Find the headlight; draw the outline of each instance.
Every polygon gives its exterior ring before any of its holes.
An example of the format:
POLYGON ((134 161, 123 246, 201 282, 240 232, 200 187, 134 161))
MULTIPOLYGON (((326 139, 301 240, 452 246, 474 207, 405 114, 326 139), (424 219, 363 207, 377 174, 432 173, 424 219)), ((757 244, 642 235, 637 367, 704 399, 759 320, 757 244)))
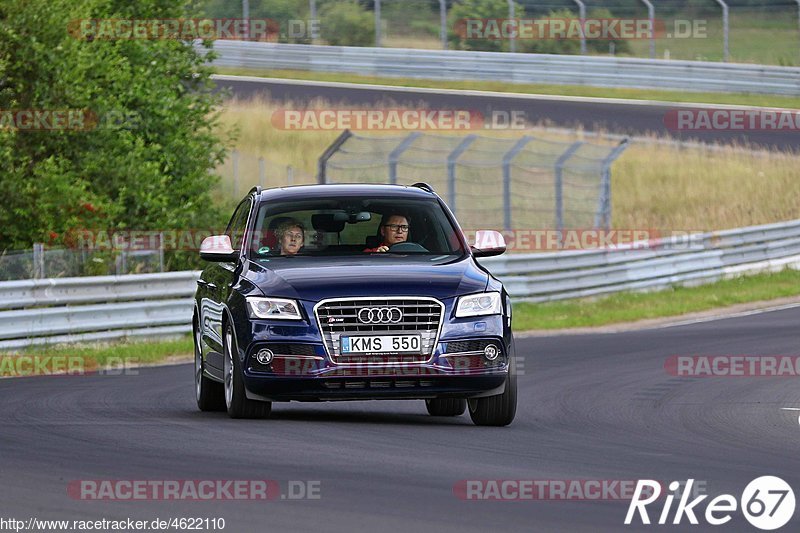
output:
POLYGON ((246 297, 250 318, 289 320, 302 320, 298 305, 296 301, 287 299, 256 297, 246 297))
POLYGON ((498 314, 502 314, 501 296, 499 292, 488 292, 459 297, 457 303, 455 316, 458 318, 466 317, 498 314))

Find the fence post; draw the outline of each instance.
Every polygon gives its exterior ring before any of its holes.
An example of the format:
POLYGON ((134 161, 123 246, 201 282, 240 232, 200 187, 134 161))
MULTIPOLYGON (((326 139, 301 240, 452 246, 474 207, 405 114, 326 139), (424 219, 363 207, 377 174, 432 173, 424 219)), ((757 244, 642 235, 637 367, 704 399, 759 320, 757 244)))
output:
POLYGON ((478 136, 473 134, 465 137, 448 156, 447 160, 448 176, 448 188, 449 206, 453 213, 456 214, 456 177, 455 168, 457 160, 469 146, 478 136))
POLYGON ((244 40, 250 40, 249 29, 249 0, 242 0, 242 16, 244 23, 244 40))
POLYGON ((389 184, 397 184, 397 167, 399 159, 402 154, 422 133, 418 131, 413 131, 406 138, 401 141, 395 149, 391 151, 388 157, 389 175, 389 184))
POLYGON ((581 21, 581 28, 580 45, 581 55, 587 55, 587 49, 585 32, 586 8, 585 3, 581 0, 573 0, 578 5, 579 9, 579 18, 581 21))
POLYGON ((800 30, 800 0, 796 0, 796 2, 798 5, 798 27, 800 30))
POLYGON ((292 166, 291 165, 287 165, 287 185, 293 185, 294 179, 294 170, 292 166))
POLYGON ((611 201, 610 170, 611 164, 622 154, 629 144, 629 139, 625 138, 616 146, 602 162, 601 185, 601 194, 598 203, 598 209, 595 218, 595 228, 602 227, 609 230, 611 221, 611 201))
POLYGON ((382 36, 381 35, 381 0, 374 0, 374 6, 375 28, 375 47, 381 47, 382 36))
POLYGON ((265 161, 263 157, 259 157, 259 184, 262 188, 266 188, 266 174, 265 161))
POLYGON ((650 58, 653 59, 656 57, 655 34, 655 13, 654 6, 650 0, 641 0, 647 6, 648 10, 648 17, 650 21, 650 58))
POLYGON ((33 243, 33 279, 41 279, 45 278, 44 243, 33 243))
MULTIPOLYGON (((508 6, 509 20, 515 20, 515 7, 514 0, 507 0, 508 6)), ((516 52, 516 36, 510 39, 510 52, 516 52)))
POLYGON ((561 233, 564 229, 563 218, 563 169, 566 162, 578 149, 585 142, 581 141, 577 141, 570 146, 557 160, 554 167, 555 173, 555 206, 556 228, 558 232, 558 246, 561 248, 563 236, 561 233))
POLYGON ((328 182, 326 173, 328 160, 334 155, 349 138, 353 136, 352 132, 349 130, 344 130, 340 136, 325 150, 318 160, 318 170, 317 179, 319 184, 324 184, 328 182))
POLYGON ((724 54, 723 58, 726 63, 729 59, 729 7, 724 0, 715 0, 722 7, 723 17, 723 40, 724 54))
MULTIPOLYGON (((439 0, 440 12, 440 36, 442 44, 442 49, 446 51, 448 47, 447 42, 447 7, 446 0, 439 0)), ((800 2, 800 0, 796 1, 800 2)))
POLYGON ((164 273, 164 235, 162 231, 158 234, 160 235, 159 252, 159 260, 160 272, 164 273))
POLYGON ((317 17, 316 0, 309 0, 310 21, 309 22, 311 25, 311 43, 316 44, 319 37, 317 30, 318 30, 317 17))
POLYGON ((510 230, 512 222, 511 201, 511 163, 521 150, 534 138, 530 136, 522 136, 515 144, 503 157, 502 168, 503 178, 504 230, 510 230))
POLYGON ((232 152, 233 182, 233 195, 235 199, 239 200, 239 152, 235 148, 232 152))

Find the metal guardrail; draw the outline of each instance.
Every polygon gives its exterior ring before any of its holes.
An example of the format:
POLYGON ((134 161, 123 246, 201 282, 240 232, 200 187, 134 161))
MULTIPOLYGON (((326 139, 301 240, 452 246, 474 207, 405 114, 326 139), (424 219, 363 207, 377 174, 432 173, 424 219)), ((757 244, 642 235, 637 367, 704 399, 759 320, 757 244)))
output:
MULTIPOLYGON (((694 285, 751 272, 775 270, 787 267, 800 268, 800 220, 714 232, 698 235, 687 249, 683 239, 662 239, 652 242, 628 245, 625 249, 570 251, 502 256, 479 260, 503 281, 514 300, 538 302, 599 295, 628 290, 653 290, 676 285, 694 285)), ((192 297, 199 271, 157 274, 0 282, 0 349, 15 349, 31 345, 132 337, 174 336, 189 332, 192 309, 192 297)))
POLYGON ((156 337, 173 336, 188 333, 192 314, 193 296, 200 273, 195 271, 167 273, 12 281, 0 283, 0 349, 16 349, 31 345, 112 339, 126 337, 156 337))
POLYGON ((600 295, 629 290, 655 290, 677 285, 696 285, 746 273, 780 269, 786 267, 800 268, 800 220, 790 222, 757 226, 701 234, 688 242, 683 239, 661 239, 650 242, 630 245, 613 250, 595 250, 509 255, 481 260, 484 265, 503 282, 515 301, 539 302, 600 295))
MULTIPOLYGON (((302 45, 218 40, 213 47, 219 55, 214 64, 218 66, 260 69, 282 69, 359 74, 372 76, 456 80, 505 80, 518 83, 541 83, 653 89, 674 89, 696 91, 773 94, 797 96, 800 92, 800 68, 707 62, 613 57, 435 50, 302 45)), ((205 50, 198 45, 197 50, 204 54, 205 50)))

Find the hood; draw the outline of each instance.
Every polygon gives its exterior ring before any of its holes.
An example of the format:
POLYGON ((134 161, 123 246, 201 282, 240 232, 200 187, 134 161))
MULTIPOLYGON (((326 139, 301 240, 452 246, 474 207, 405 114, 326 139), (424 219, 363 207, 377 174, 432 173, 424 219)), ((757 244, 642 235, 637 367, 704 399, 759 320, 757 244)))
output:
POLYGON ((435 264, 419 261, 406 261, 383 264, 375 258, 364 260, 324 258, 325 266, 318 265, 320 258, 306 259, 284 259, 267 265, 251 262, 246 277, 267 296, 282 297, 316 302, 327 298, 385 296, 425 296, 444 299, 466 294, 484 291, 488 282, 488 274, 477 267, 470 256, 445 264, 435 264))

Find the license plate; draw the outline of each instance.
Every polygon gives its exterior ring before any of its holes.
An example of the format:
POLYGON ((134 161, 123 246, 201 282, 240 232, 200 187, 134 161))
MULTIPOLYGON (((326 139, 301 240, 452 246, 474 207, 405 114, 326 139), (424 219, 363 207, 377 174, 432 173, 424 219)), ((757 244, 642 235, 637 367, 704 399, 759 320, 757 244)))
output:
POLYGON ((421 353, 421 339, 420 335, 381 335, 379 336, 345 336, 341 337, 341 354, 374 353, 421 353))

